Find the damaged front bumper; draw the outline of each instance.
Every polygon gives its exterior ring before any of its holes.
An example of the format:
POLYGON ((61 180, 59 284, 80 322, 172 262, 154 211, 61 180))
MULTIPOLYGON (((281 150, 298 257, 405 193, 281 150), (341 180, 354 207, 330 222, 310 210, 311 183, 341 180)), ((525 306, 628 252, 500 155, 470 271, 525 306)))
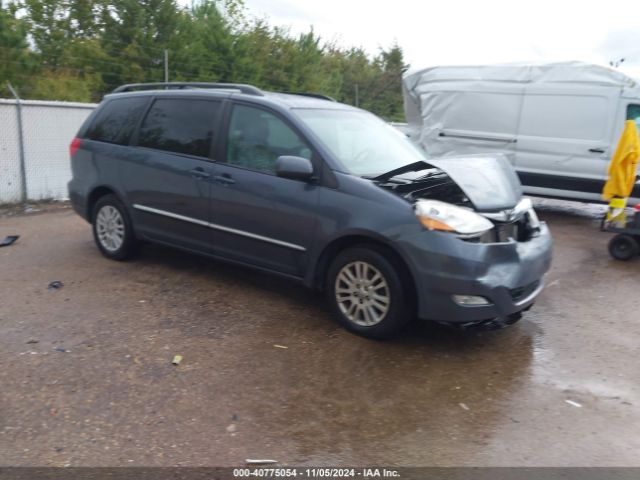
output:
POLYGON ((442 232, 423 232, 401 241, 402 249, 412 267, 418 299, 418 318, 464 326, 489 321, 502 325, 513 323, 519 317, 519 313, 531 307, 544 285, 543 278, 550 266, 552 253, 552 239, 546 224, 541 223, 539 233, 529 240, 520 242, 514 240, 498 243, 469 243, 442 232), (483 303, 475 302, 466 305, 459 302, 462 297, 481 297, 487 300, 483 303))

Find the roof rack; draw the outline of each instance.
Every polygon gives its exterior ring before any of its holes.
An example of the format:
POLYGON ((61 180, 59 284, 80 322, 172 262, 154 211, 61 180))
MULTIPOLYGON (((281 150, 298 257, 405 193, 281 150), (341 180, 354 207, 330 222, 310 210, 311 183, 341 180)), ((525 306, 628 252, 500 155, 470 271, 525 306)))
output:
POLYGON ((152 83, 139 83, 122 85, 114 89, 112 93, 117 93, 128 92, 138 90, 151 90, 162 89, 166 90, 177 89, 209 89, 232 90, 238 91, 242 93, 250 95, 263 96, 263 92, 259 89, 251 85, 242 84, 224 83, 176 82, 156 82, 152 83))
POLYGON ((279 93, 294 95, 298 95, 303 96, 320 99, 327 100, 334 102, 337 102, 337 100, 329 96, 317 93, 298 92, 294 92, 286 91, 285 92, 281 92, 279 93))

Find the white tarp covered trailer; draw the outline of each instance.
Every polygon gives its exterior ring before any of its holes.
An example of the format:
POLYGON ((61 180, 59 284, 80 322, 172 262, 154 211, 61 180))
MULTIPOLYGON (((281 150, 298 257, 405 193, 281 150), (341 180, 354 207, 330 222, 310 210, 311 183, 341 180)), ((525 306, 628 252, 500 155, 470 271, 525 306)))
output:
MULTIPOLYGON (((525 193, 590 201, 600 201, 608 164, 626 120, 633 119, 640 123, 640 88, 635 80, 610 68, 578 62, 548 64, 512 64, 477 66, 450 66, 434 67, 405 74, 403 81, 405 110, 410 129, 410 136, 434 156, 487 153, 505 153, 517 171, 523 184, 525 193)), ((634 190, 632 201, 640 201, 640 182, 634 190)))

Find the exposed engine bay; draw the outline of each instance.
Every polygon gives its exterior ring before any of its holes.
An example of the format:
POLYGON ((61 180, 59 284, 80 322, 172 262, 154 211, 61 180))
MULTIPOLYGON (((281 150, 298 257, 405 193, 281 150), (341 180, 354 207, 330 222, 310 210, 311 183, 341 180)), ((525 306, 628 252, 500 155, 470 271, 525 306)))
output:
MULTIPOLYGON (((423 225, 430 229, 449 231, 457 233, 459 238, 476 243, 501 243, 514 241, 519 242, 527 241, 534 237, 539 230, 539 221, 529 199, 522 198, 510 208, 486 211, 478 209, 459 184, 446 172, 429 164, 425 170, 405 172, 389 178, 374 179, 377 185, 401 196, 413 205, 423 225), (457 210, 457 215, 447 214, 447 210, 457 210), (443 220, 443 211, 447 219, 443 220), (479 215, 483 221, 478 220, 479 215)), ((474 175, 473 168, 468 168, 467 175, 474 175)))
POLYGON ((436 168, 434 168, 418 178, 413 179, 409 179, 398 177, 383 183, 377 183, 381 187, 393 191, 406 199, 411 203, 415 203, 420 198, 438 200, 460 206, 474 209, 473 204, 455 181, 444 172, 436 168))

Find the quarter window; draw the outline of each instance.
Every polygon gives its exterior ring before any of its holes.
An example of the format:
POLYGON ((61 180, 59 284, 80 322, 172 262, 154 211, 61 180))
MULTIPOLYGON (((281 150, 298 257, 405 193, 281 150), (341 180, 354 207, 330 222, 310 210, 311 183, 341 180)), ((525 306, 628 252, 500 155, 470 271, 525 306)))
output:
POLYGON ((287 125, 275 115, 261 109, 236 104, 232 112, 229 129, 227 155, 227 162, 233 165, 274 174, 276 161, 279 156, 288 155, 298 156, 311 159, 312 152, 308 145, 287 125))
POLYGON ((96 118, 87 132, 86 137, 92 140, 122 145, 128 145, 131 134, 135 128, 141 115, 148 101, 148 97, 133 97, 135 98, 120 99, 112 100, 106 103, 98 113, 96 118))
POLYGON ((138 142, 138 146, 203 157, 208 157, 214 134, 214 128, 220 107, 220 102, 199 99, 157 99, 149 111, 141 127, 138 142))

